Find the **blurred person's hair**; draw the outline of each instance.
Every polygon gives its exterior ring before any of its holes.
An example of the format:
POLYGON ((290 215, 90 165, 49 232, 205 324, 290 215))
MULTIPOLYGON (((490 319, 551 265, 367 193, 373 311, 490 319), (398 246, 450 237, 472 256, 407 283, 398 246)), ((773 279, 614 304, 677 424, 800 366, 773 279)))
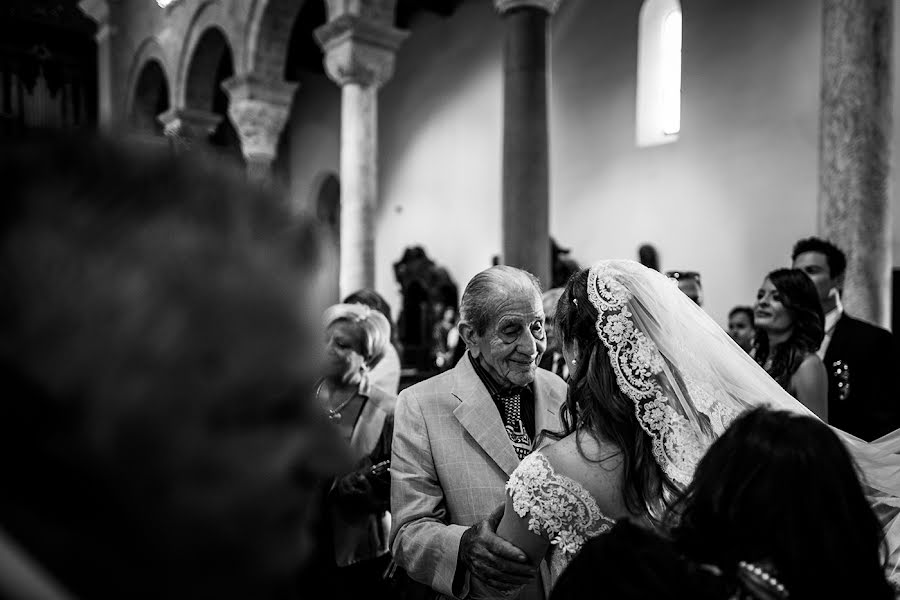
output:
POLYGON ((888 599, 893 597, 884 576, 883 531, 864 494, 856 466, 844 445, 829 427, 816 418, 758 407, 739 417, 709 449, 697 467, 692 483, 667 516, 678 549, 697 561, 713 563, 726 572, 735 572, 740 562, 771 564, 793 599, 844 598, 888 599))
POLYGON ((562 574, 554 588, 549 600, 574 600, 589 597, 588 590, 602 589, 602 596, 619 600, 641 600, 649 598, 656 600, 679 600, 687 598, 695 600, 724 600, 735 597, 727 581, 718 575, 718 571, 696 564, 680 555, 670 541, 627 520, 623 520, 616 524, 611 531, 589 540, 562 574))
POLYGON ((659 271, 659 256, 655 247, 650 244, 642 244, 638 250, 639 262, 646 267, 659 271))
POLYGON ((311 222, 292 218, 284 205, 270 193, 187 155, 137 153, 133 148, 93 138, 50 136, 0 148, 0 177, 4 190, 0 213, 0 383, 4 391, 0 409, 0 525, 75 596, 83 598, 276 598, 310 549, 304 530, 313 491, 328 454, 301 448, 318 444, 318 416, 306 400, 317 366, 310 339, 319 339, 315 318, 322 308, 311 299, 321 255, 318 233, 311 222))

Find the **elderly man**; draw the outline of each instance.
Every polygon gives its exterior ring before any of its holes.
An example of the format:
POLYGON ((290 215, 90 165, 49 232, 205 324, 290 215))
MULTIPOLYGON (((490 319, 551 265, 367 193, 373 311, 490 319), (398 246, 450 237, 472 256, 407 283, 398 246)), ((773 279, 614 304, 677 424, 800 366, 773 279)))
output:
POLYGON ((414 579, 446 596, 467 597, 472 577, 501 593, 522 589, 519 597, 540 598, 544 596, 536 569, 528 565, 525 554, 495 534, 505 497, 505 482, 522 459, 534 449, 541 431, 559 429, 558 409, 565 399, 566 386, 559 377, 536 366, 546 346, 542 300, 538 281, 530 274, 508 266, 495 266, 474 276, 462 296, 459 332, 468 352, 453 369, 401 392, 396 410, 392 463, 392 510, 394 521, 390 543, 396 561, 414 579))

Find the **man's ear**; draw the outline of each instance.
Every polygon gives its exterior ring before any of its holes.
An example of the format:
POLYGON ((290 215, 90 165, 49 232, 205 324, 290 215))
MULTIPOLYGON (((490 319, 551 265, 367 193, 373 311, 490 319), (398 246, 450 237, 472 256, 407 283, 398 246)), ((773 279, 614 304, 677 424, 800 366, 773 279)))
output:
POLYGON ((843 295, 844 280, 846 273, 842 273, 840 276, 833 278, 834 287, 843 295))
POLYGON ((459 333, 468 350, 475 359, 479 356, 479 344, 480 338, 473 327, 468 322, 459 322, 458 327, 459 333))

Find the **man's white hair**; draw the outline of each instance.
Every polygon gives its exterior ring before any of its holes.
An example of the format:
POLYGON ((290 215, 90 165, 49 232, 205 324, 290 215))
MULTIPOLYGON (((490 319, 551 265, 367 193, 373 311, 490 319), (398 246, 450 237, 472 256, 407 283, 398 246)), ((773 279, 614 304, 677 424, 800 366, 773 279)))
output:
POLYGON ((541 297, 541 288, 539 280, 531 273, 514 267, 503 265, 498 265, 487 269, 475 275, 469 282, 464 290, 460 304, 460 321, 471 326, 477 335, 483 335, 494 318, 496 308, 500 301, 512 292, 520 290, 532 290, 536 296, 541 297))

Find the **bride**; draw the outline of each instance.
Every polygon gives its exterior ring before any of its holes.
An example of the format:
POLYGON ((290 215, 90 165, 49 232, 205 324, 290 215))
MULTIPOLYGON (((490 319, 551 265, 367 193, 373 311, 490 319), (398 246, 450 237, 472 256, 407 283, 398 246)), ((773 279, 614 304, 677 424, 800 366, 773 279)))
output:
MULTIPOLYGON (((695 467, 707 448, 741 412, 762 405, 809 415, 813 414, 778 385, 716 323, 661 274, 629 260, 609 260, 577 273, 568 283, 557 308, 557 325, 570 366, 569 394, 563 412, 563 429, 557 442, 527 456, 509 479, 507 503, 497 533, 523 550, 535 564, 546 557, 550 568, 549 589, 586 540, 611 528, 615 521, 626 516, 655 526, 692 477, 695 467)), ((890 560, 896 574, 900 545, 900 431, 871 444, 835 429, 864 473, 870 500, 886 530, 890 560)))

